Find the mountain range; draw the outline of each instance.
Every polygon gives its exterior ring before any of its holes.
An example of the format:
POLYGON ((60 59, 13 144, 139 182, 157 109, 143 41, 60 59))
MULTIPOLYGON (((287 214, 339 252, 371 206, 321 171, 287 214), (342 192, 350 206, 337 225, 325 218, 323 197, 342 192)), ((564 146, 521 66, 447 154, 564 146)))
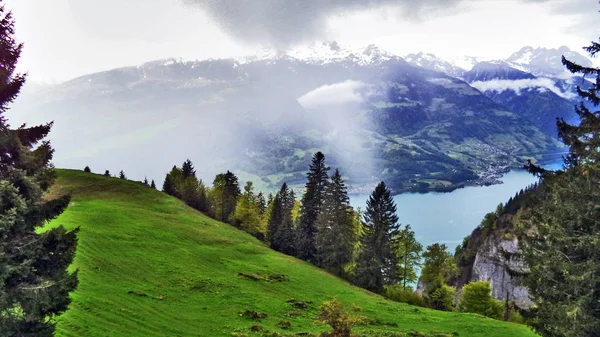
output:
POLYGON ((467 184, 495 184, 498 173, 523 164, 527 158, 546 159, 560 152, 554 127, 555 116, 574 121, 575 87, 587 83, 585 79, 570 77, 560 70, 560 54, 587 65, 588 59, 563 47, 556 49, 524 48, 505 60, 489 61, 466 57, 459 60, 447 61, 430 54, 411 54, 403 58, 386 52, 373 45, 355 50, 344 48, 336 43, 317 43, 312 48, 279 53, 269 51, 247 58, 192 61, 169 59, 87 75, 61 84, 24 92, 9 114, 11 122, 41 123, 52 119, 56 122, 50 138, 57 149, 55 160, 56 166, 78 168, 88 165, 100 173, 109 168, 114 174, 122 169, 134 179, 153 178, 160 182, 169 168, 189 157, 195 163, 200 175, 210 182, 211 175, 228 169, 235 170, 242 180, 251 179, 261 188, 273 189, 283 182, 300 185, 313 152, 323 150, 330 166, 340 168, 355 192, 365 191, 379 180, 384 180, 396 191, 448 190, 467 184), (471 63, 471 70, 460 67, 471 63))

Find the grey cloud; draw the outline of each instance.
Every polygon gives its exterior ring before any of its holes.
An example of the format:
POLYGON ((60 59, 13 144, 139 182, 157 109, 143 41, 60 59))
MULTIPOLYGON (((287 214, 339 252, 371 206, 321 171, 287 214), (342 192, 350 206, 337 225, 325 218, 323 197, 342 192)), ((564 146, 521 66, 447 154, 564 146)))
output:
POLYGON ((277 47, 284 47, 300 42, 322 38, 327 18, 332 15, 342 14, 353 11, 366 10, 388 6, 397 10, 399 19, 405 19, 412 20, 421 18, 425 12, 435 8, 438 13, 440 8, 450 9, 462 0, 321 0, 180 0, 187 4, 199 7, 207 12, 218 25, 233 37, 245 42, 271 44, 277 47))
POLYGON ((596 40, 600 34, 600 1, 596 0, 522 0, 526 3, 537 3, 545 6, 549 6, 555 14, 564 15, 579 15, 579 20, 573 21, 570 27, 570 32, 585 38, 596 40))

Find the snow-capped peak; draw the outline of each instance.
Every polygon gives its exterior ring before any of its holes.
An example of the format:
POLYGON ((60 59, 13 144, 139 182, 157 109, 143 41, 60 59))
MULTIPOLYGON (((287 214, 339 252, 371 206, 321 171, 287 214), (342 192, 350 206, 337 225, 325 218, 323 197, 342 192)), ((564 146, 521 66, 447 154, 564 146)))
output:
POLYGON ((505 60, 508 64, 517 69, 532 73, 533 75, 551 77, 570 77, 568 72, 562 64, 562 57, 564 56, 568 59, 584 66, 593 66, 591 60, 579 53, 571 50, 567 46, 562 46, 556 49, 540 48, 535 48, 527 46, 514 53, 505 60))
POLYGON ((385 51, 374 45, 370 45, 360 48, 353 48, 341 45, 334 41, 332 42, 316 42, 312 44, 293 47, 285 51, 279 51, 266 48, 251 56, 243 58, 241 62, 249 62, 261 60, 273 60, 287 58, 299 60, 313 64, 323 64, 343 62, 350 62, 362 65, 379 64, 397 57, 389 52, 385 51))
POLYGON ((466 71, 466 69, 457 65, 453 62, 440 58, 433 54, 420 52, 416 54, 409 54, 404 57, 407 62, 414 65, 425 68, 441 72, 454 77, 461 77, 466 71))

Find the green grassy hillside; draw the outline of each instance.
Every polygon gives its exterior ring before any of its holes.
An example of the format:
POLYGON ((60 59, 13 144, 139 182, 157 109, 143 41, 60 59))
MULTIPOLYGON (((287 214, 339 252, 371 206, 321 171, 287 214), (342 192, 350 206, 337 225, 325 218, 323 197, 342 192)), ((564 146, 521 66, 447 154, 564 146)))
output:
POLYGON ((393 302, 355 287, 304 262, 272 251, 257 240, 243 232, 209 218, 171 197, 137 183, 76 171, 58 170, 58 179, 51 194, 72 193, 72 205, 49 226, 62 224, 69 228, 81 227, 74 268, 78 268, 80 283, 69 310, 58 319, 58 336, 208 336, 260 336, 249 329, 256 324, 268 331, 292 335, 303 332, 318 333, 326 328, 314 322, 319 304, 335 296, 350 309, 354 305, 362 307, 355 314, 369 317, 373 323, 356 327, 357 332, 365 336, 400 336, 416 330, 431 336, 484 336, 488 337, 535 336, 527 327, 493 320, 470 314, 449 313, 434 311, 393 302), (286 280, 281 282, 249 279, 238 273, 256 274, 266 277, 283 274, 286 280), (240 315, 248 309, 268 315, 260 321, 255 321, 240 315), (287 301, 293 298, 308 303, 308 309, 297 308, 287 301), (279 321, 290 321, 291 328, 283 329, 278 326, 279 321))

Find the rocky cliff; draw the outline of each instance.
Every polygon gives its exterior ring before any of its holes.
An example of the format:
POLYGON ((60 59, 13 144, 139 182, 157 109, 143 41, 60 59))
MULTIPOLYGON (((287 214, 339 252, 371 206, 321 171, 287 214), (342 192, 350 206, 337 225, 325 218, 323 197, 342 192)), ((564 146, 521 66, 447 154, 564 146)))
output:
POLYGON ((531 307, 533 303, 529 297, 527 289, 517 284, 516 277, 523 272, 525 267, 523 263, 519 258, 519 254, 518 239, 510 235, 504 236, 490 235, 478 249, 471 269, 470 276, 468 281, 487 281, 491 283, 492 287, 492 294, 496 299, 505 300, 507 296, 509 300, 514 302, 519 308, 526 309, 531 307))
POLYGON ((482 222, 463 242, 457 249, 455 255, 460 274, 453 280, 452 285, 459 289, 469 282, 478 281, 489 281, 492 286, 492 294, 496 299, 503 300, 507 298, 520 308, 527 309, 533 305, 526 288, 519 285, 518 278, 526 271, 526 267, 520 258, 519 240, 515 234, 518 215, 520 210, 526 207, 532 200, 532 192, 537 186, 532 187, 520 193, 503 205, 499 205, 497 210, 486 215, 482 222))

